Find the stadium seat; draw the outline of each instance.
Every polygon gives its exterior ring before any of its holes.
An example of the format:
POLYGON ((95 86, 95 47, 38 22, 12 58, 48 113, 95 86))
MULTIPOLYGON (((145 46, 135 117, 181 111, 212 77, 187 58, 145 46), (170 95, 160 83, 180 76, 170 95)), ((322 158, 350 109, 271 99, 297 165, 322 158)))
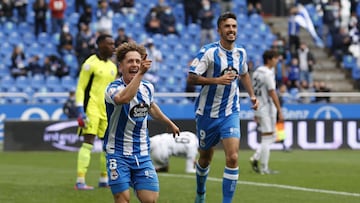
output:
POLYGON ((67 17, 67 20, 70 25, 71 26, 75 26, 73 25, 77 26, 78 25, 79 17, 80 19, 80 14, 75 12, 74 12, 70 14, 71 15, 67 17))
POLYGON ((299 94, 299 89, 297 88, 291 88, 289 91, 289 92, 291 96, 291 102, 294 103, 298 103, 299 99, 298 92, 299 94))
POLYGON ((42 51, 42 45, 38 44, 37 42, 33 42, 30 46, 28 46, 24 49, 26 54, 30 55, 29 56, 41 55, 45 54, 42 51))
POLYGON ((156 47, 160 47, 160 46, 165 43, 163 43, 164 37, 162 34, 157 33, 152 36, 153 42, 156 47))
POLYGON ((1 81, 1 85, 2 89, 6 91, 13 86, 14 86, 15 80, 11 75, 6 75, 2 77, 1 81))
POLYGON ((56 55, 58 54, 57 47, 52 43, 48 43, 46 44, 42 47, 43 53, 46 53, 46 55, 56 55))
POLYGON ((23 44, 24 42, 25 46, 29 46, 34 42, 36 41, 35 35, 31 32, 26 32, 22 34, 23 44))
POLYGON ((0 55, 5 56, 10 56, 13 50, 13 47, 10 43, 6 42, 1 42, 0 47, 0 55))
POLYGON ((9 34, 8 37, 8 42, 13 46, 15 46, 19 44, 23 43, 23 42, 22 38, 18 32, 13 32, 9 34))
POLYGON ((69 67, 70 73, 71 76, 75 77, 78 71, 78 66, 79 66, 76 56, 72 54, 65 54, 63 57, 63 59, 66 65, 69 67))
POLYGON ((30 83, 32 87, 33 87, 35 91, 39 91, 40 90, 44 87, 45 87, 45 80, 43 75, 34 75, 32 78, 31 83, 30 83))
POLYGON ((194 38, 199 38, 200 34, 199 36, 200 30, 200 26, 198 24, 192 23, 188 25, 187 29, 187 33, 191 35, 194 38))
POLYGON ((355 80, 359 80, 360 78, 360 67, 359 67, 356 65, 352 70, 352 78, 355 80))
POLYGON ((7 97, 6 99, 7 101, 5 102, 12 104, 22 104, 27 103, 27 99, 23 97, 20 97, 16 96, 14 97, 7 97))
POLYGON ((178 44, 179 44, 179 39, 177 35, 173 34, 170 34, 164 37, 165 38, 163 42, 164 43, 168 44, 172 49, 178 44))
POLYGON ((30 26, 27 22, 20 22, 17 27, 18 32, 20 33, 24 33, 24 34, 28 32, 31 32, 32 34, 33 30, 32 28, 34 27, 30 26))
POLYGON ((61 79, 61 85, 64 89, 65 91, 69 91, 75 88, 77 84, 76 80, 73 77, 69 76, 63 76, 61 79))
POLYGON ((243 29, 240 31, 242 32, 248 37, 250 38, 255 31, 252 24, 250 23, 245 23, 243 29))
POLYGON ((54 34, 53 34, 51 38, 51 42, 56 46, 60 44, 60 33, 56 33, 54 34))
POLYGON ((6 42, 7 41, 7 37, 4 33, 0 31, 0 41, 2 42, 6 42))
POLYGON ((28 77, 24 76, 18 76, 15 80, 15 86, 21 91, 27 87, 27 85, 28 87, 30 83, 30 79, 28 77))
POLYGON ((58 90, 58 87, 61 87, 62 90, 62 88, 61 83, 59 78, 55 76, 48 76, 45 80, 45 84, 49 90, 50 91, 55 92, 53 91, 58 90))
POLYGON ((355 68, 356 66, 357 68, 357 63, 356 59, 357 60, 354 56, 350 55, 344 55, 342 60, 342 64, 345 69, 349 69, 350 70, 355 68))
POLYGON ((254 13, 255 14, 251 14, 249 18, 250 23, 254 26, 257 27, 262 23, 263 23, 263 21, 262 17, 258 14, 254 13))
POLYGON ((45 45, 50 42, 51 37, 50 37, 48 33, 44 32, 41 32, 38 36, 37 40, 39 44, 44 45, 45 45))
MULTIPOLYGON (((4 64, 0 64, 0 79, 1 79, 5 76, 10 75, 10 69, 4 64)), ((0 57, 0 61, 7 60, 4 58, 0 57)))
POLYGON ((13 32, 17 32, 17 29, 16 24, 10 21, 6 21, 3 26, 3 29, 2 29, 4 33, 4 34, 9 35, 13 32))
POLYGON ((267 34, 271 33, 271 31, 268 25, 264 23, 260 23, 258 26, 258 31, 260 32, 258 32, 262 37, 266 37, 267 34))

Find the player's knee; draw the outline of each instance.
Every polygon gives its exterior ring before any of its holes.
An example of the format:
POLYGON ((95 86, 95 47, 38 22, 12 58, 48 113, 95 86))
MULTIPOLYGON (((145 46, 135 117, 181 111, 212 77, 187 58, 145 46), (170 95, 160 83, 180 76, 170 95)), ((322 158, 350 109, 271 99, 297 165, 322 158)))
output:
POLYGON ((236 167, 238 163, 238 153, 232 153, 228 155, 227 154, 226 160, 227 166, 236 167))
POLYGON ((139 200, 143 203, 156 203, 158 199, 159 195, 159 193, 157 192, 153 192, 149 193, 148 191, 145 193, 141 192, 137 192, 137 196, 139 200))
POLYGON ((114 197, 114 202, 117 203, 122 203, 124 202, 129 203, 130 201, 130 195, 127 195, 123 193, 117 193, 113 195, 114 197))

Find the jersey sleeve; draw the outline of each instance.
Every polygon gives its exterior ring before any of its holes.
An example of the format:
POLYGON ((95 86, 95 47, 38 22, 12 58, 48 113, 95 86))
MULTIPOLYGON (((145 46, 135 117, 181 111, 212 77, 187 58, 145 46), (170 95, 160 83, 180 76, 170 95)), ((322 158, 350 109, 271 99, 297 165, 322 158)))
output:
POLYGON ((272 74, 266 74, 265 77, 265 83, 267 87, 268 92, 270 90, 275 90, 276 86, 274 78, 274 75, 272 74))
POLYGON ((125 89, 125 86, 117 84, 114 82, 112 83, 110 83, 105 90, 105 101, 108 103, 112 103, 110 104, 116 105, 116 104, 113 99, 115 95, 119 92, 120 92, 125 89))
POLYGON ((246 74, 249 70, 248 71, 247 58, 247 53, 245 49, 243 48, 239 48, 240 58, 241 56, 240 61, 239 75, 241 75, 246 74))
POLYGON ((205 73, 207 70, 208 66, 210 62, 209 57, 208 58, 209 53, 206 48, 202 48, 198 53, 194 60, 192 62, 190 66, 189 73, 193 73, 197 75, 201 75, 205 73))
POLYGON ((86 89, 90 79, 93 72, 93 70, 91 64, 85 62, 82 67, 80 72, 77 86, 76 91, 76 105, 78 106, 82 106, 84 105, 85 89, 86 89))

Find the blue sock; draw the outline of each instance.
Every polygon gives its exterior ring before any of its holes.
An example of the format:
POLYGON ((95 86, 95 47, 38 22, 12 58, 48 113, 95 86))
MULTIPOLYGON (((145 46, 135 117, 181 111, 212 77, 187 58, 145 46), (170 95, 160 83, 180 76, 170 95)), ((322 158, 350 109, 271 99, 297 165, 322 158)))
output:
POLYGON ((223 177, 223 187, 222 185, 223 193, 223 203, 231 203, 232 201, 233 196, 236 189, 237 182, 239 174, 239 168, 231 168, 225 167, 223 177))
POLYGON ((209 171, 209 166, 206 168, 202 168, 197 161, 196 166, 196 175, 197 189, 197 193, 200 194, 204 194, 206 191, 206 182, 209 171))

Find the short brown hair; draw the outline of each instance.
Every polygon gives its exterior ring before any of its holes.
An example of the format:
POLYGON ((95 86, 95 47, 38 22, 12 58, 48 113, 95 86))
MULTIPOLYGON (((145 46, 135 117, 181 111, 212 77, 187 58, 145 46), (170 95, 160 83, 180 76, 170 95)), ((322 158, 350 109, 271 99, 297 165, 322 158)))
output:
POLYGON ((116 54, 117 61, 120 62, 124 59, 127 53, 131 51, 135 51, 139 53, 141 55, 141 59, 142 57, 143 59, 146 54, 146 50, 145 47, 134 42, 124 42, 126 43, 122 43, 117 49, 116 54))
POLYGON ((221 15, 219 17, 217 21, 217 27, 220 28, 220 26, 221 22, 222 22, 230 18, 235 19, 233 20, 237 20, 237 18, 235 14, 230 12, 226 12, 221 15))
POLYGON ((268 61, 276 57, 278 57, 278 53, 274 50, 270 49, 268 50, 266 50, 263 54, 263 63, 266 64, 268 63, 268 61))

